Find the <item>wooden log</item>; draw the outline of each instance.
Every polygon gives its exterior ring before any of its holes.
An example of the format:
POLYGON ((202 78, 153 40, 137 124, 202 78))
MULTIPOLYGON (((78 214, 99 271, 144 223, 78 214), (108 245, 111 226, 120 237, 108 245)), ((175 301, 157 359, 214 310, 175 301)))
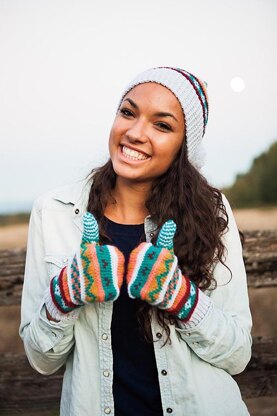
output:
POLYGON ((256 288, 277 287, 277 230, 265 230, 263 231, 249 231, 244 233, 245 241, 243 248, 243 255, 247 273, 249 287, 256 288))
MULTIPOLYGON (((63 373, 62 369, 53 375, 47 376, 41 375, 31 368, 24 354, 20 355, 6 354, 0 357, 0 415, 10 415, 15 411, 21 413, 23 411, 33 411, 37 410, 41 414, 47 410, 58 411, 60 398, 63 373)), ((276 395, 277 389, 277 341, 270 339, 255 339, 253 345, 253 355, 249 364, 243 373, 234 377, 240 387, 243 398, 249 398, 263 396, 272 396, 276 395)))
POLYGON ((0 414, 9 414, 29 410, 43 412, 53 410, 58 410, 61 393, 62 380, 63 376, 63 369, 54 374, 49 376, 44 376, 36 372, 29 364, 25 355, 21 354, 5 354, 0 357, 0 414))
POLYGON ((21 298, 22 288, 24 276, 24 272, 26 253, 26 249, 17 249, 13 250, 0 250, 0 306, 7 305, 15 305, 20 304, 21 298))
POLYGON ((244 398, 250 398, 264 396, 275 396, 277 393, 277 339, 271 339, 255 338, 253 341, 252 357, 245 371, 234 377, 241 389, 244 398))

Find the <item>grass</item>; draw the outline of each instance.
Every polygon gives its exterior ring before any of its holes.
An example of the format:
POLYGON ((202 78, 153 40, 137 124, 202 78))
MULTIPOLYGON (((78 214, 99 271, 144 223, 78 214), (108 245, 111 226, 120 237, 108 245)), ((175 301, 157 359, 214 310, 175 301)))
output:
POLYGON ((15 214, 0 214, 0 226, 7 226, 21 224, 26 224, 29 222, 30 214, 31 213, 17 213, 15 214))

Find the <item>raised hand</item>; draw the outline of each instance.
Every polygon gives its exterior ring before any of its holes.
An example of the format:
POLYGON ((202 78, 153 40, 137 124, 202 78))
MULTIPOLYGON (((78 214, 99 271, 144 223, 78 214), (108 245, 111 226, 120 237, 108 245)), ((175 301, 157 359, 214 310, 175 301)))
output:
POLYGON ((119 296, 121 286, 123 281, 124 267, 124 256, 115 246, 107 245, 99 245, 99 231, 97 222, 93 215, 87 212, 83 218, 84 229, 82 238, 80 248, 73 258, 72 263, 63 269, 60 274, 52 279, 50 285, 50 290, 51 298, 47 297, 46 307, 53 318, 61 319, 60 313, 65 314, 77 307, 87 303, 113 301, 119 296))
POLYGON ((157 238, 157 242, 155 246, 150 243, 142 243, 132 251, 129 259, 127 275, 128 293, 131 298, 138 298, 147 302, 152 305, 164 310, 184 321, 189 319, 197 303, 199 289, 196 286, 190 279, 182 275, 181 271, 178 267, 178 261, 173 250, 173 240, 176 230, 176 225, 173 220, 168 220, 162 227, 157 238))

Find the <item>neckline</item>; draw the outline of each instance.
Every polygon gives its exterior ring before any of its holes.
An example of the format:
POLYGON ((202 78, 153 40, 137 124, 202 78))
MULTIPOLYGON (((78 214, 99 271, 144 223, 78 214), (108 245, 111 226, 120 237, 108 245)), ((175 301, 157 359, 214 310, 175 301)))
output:
POLYGON ((144 226, 144 223, 136 224, 126 224, 118 223, 112 220, 105 216, 104 217, 104 218, 106 222, 111 224, 112 225, 120 227, 135 227, 133 228, 137 227, 138 228, 144 226))

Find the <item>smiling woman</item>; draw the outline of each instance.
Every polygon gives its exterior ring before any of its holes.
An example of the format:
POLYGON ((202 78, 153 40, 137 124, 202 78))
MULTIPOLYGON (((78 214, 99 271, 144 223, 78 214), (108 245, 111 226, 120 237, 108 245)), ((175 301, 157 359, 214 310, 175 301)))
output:
POLYGON ((180 104, 172 92, 163 86, 156 83, 144 83, 134 87, 128 92, 121 104, 110 133, 109 145, 109 149, 114 170, 117 175, 117 181, 121 181, 136 180, 150 187, 152 182, 167 171, 179 151, 185 135, 183 111, 180 104))
POLYGON ((160 416, 165 414, 203 416, 243 416, 249 414, 232 375, 242 372, 251 357, 251 319, 243 259, 239 233, 228 201, 220 191, 210 185, 200 172, 204 162, 202 142, 208 118, 208 101, 205 83, 187 71, 177 68, 161 67, 147 70, 136 77, 123 91, 109 137, 110 158, 104 166, 92 170, 85 182, 71 185, 44 195, 35 202, 31 215, 22 301, 22 316, 20 332, 30 364, 42 374, 52 374, 65 363, 66 367, 61 402, 61 416, 109 415, 160 416))

